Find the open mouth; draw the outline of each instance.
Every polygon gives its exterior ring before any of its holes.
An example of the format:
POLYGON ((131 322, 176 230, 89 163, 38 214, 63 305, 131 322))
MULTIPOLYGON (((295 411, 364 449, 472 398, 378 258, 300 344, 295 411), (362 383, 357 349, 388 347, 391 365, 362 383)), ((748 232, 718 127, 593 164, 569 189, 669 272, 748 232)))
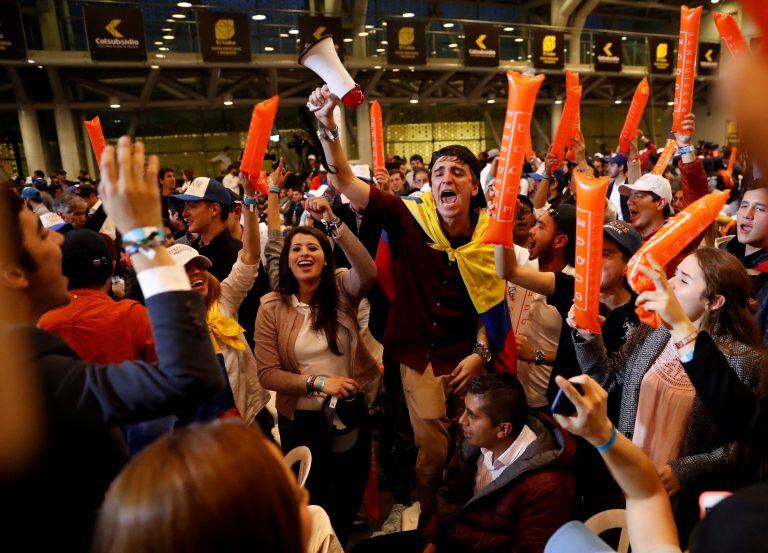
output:
POLYGON ((201 279, 196 279, 191 282, 191 288, 194 290, 200 290, 204 289, 205 284, 203 280, 201 279))
POLYGON ((637 211, 631 210, 629 212, 630 216, 630 220, 632 220, 636 219, 639 213, 637 211))
POLYGON ((738 226, 739 231, 743 234, 749 234, 752 229, 752 225, 743 224, 738 226))
POLYGON ((306 260, 301 260, 297 262, 297 266, 300 268, 305 269, 311 268, 314 264, 315 263, 311 260, 305 259, 306 260))
POLYGON ((441 193, 440 198, 442 203, 450 205, 457 203, 458 197, 454 191, 450 190, 445 190, 441 193))

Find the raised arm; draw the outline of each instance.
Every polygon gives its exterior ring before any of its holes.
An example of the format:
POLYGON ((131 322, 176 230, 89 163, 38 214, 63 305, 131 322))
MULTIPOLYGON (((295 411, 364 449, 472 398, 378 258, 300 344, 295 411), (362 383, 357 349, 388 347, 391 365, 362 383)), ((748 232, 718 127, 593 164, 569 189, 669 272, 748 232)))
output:
MULTIPOLYGON (((519 265, 517 261, 516 253, 513 248, 507 248, 496 245, 494 251, 496 274, 500 278, 537 293, 548 296, 553 294, 555 290, 555 274, 551 272, 541 272, 528 265, 519 265)), ((543 179, 541 184, 544 184, 543 179)))
POLYGON ((549 195, 549 190, 553 179, 552 168, 557 163, 557 159, 550 149, 544 160, 545 168, 543 178, 539 183, 534 194, 533 201, 534 208, 539 210, 544 208, 547 202, 549 195))
POLYGON ((679 546, 677 532, 668 497, 659 477, 656 468, 648 457, 628 439, 618 432, 607 417, 607 392, 586 375, 579 375, 568 381, 560 376, 555 377, 557 384, 576 407, 577 413, 571 417, 555 415, 558 423, 566 430, 585 439, 599 450, 613 477, 626 496, 626 515, 631 547, 635 551, 648 551, 664 546, 679 546), (580 394, 570 383, 580 383, 584 393, 580 394))
MULTIPOLYGON (((694 149, 690 152, 682 154, 678 166, 681 172, 681 184, 683 192, 683 208, 687 206, 705 195, 709 192, 708 180, 704 169, 701 160, 697 157, 694 149)), ((695 115, 691 113, 685 116, 682 124, 684 129, 690 130, 690 135, 680 134, 675 134, 675 138, 678 148, 686 148, 691 147, 693 135, 695 131, 695 115)), ((700 241, 695 239, 694 244, 700 241)))
POLYGON ((334 215, 327 200, 323 197, 307 199, 304 203, 305 209, 314 219, 328 223, 332 223, 337 229, 336 233, 332 236, 334 241, 344 252, 351 265, 351 269, 345 272, 342 282, 346 293, 356 303, 360 301, 376 280, 376 267, 373 260, 363 245, 350 229, 334 215))
POLYGON ((314 112, 320 126, 320 130, 327 130, 336 134, 336 138, 325 137, 320 140, 329 168, 338 172, 328 174, 330 183, 348 197, 355 210, 360 213, 367 207, 371 187, 356 177, 353 173, 338 136, 338 131, 336 123, 333 117, 333 110, 340 103, 338 98, 332 94, 326 84, 324 86, 313 91, 309 98, 309 103, 320 108, 314 112))

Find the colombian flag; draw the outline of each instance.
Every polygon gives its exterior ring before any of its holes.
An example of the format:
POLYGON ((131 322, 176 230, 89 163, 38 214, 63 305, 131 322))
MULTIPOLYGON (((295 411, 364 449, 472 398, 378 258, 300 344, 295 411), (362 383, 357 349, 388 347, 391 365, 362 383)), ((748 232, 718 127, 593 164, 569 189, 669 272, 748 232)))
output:
MULTIPOLYGON (((463 280, 472 301, 487 332, 490 344, 494 353, 494 366, 497 371, 516 374, 517 363, 516 356, 516 345, 509 311, 506 301, 506 283, 495 274, 494 255, 494 245, 481 243, 481 239, 489 223, 489 218, 486 212, 482 211, 470 242, 453 250, 439 223, 434 198, 429 191, 418 198, 405 197, 403 201, 419 224, 432 241, 431 247, 446 253, 450 260, 457 262, 463 280)), ((383 230, 376 256, 377 279, 386 297, 392 302, 395 296, 395 286, 391 250, 387 233, 383 230)))

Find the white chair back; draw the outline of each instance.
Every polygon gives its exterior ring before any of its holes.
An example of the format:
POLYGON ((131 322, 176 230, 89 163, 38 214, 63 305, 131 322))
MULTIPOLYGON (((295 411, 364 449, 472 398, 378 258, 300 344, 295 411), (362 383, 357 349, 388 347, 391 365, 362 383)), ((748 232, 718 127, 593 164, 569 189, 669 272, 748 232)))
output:
POLYGON ((621 529, 621 531, 617 553, 628 553, 629 549, 629 538, 627 529, 626 512, 624 509, 614 509, 601 512, 594 515, 584 523, 588 528, 598 535, 610 529, 621 529))
POLYGON ((287 453, 284 458, 285 463, 292 468, 298 461, 299 465, 299 469, 297 478, 300 486, 304 486, 311 468, 312 460, 311 452, 307 446, 299 446, 287 453))

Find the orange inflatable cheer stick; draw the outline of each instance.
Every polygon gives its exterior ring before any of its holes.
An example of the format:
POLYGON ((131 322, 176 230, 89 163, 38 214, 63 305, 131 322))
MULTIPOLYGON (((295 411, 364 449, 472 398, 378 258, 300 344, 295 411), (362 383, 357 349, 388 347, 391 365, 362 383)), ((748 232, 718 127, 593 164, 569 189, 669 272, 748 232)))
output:
POLYGON ((672 139, 668 139, 665 146, 658 159, 656 164, 651 173, 659 175, 663 175, 663 174, 673 157, 676 150, 676 142, 672 139))
POLYGON ((558 162, 552 169, 553 171, 562 166, 566 149, 570 144, 573 137, 574 121, 579 110, 582 88, 581 86, 575 86, 566 90, 566 100, 561 119, 555 136, 552 143, 551 149, 553 153, 557 158, 558 162))
POLYGON ((577 328, 587 330, 593 333, 601 334, 601 327, 598 318, 602 260, 603 229, 606 191, 610 180, 609 176, 596 178, 581 171, 574 171, 573 178, 576 183, 577 220, 576 229, 575 280, 574 305, 574 317, 577 328))
POLYGON ((90 121, 85 121, 84 123, 86 127, 95 157, 98 165, 100 166, 102 154, 106 147, 106 143, 99 117, 97 116, 90 121))
MULTIPOLYGON (((715 220, 730 194, 727 190, 707 195, 694 202, 666 222, 635 254, 630 260, 627 267, 627 279, 631 288, 637 293, 654 289, 653 283, 636 268, 641 264, 650 267, 647 261, 649 254, 663 267, 673 259, 710 224, 715 220)), ((636 311, 642 322, 656 328, 660 327, 661 319, 657 314, 645 311, 641 304, 636 311)))
POLYGON ((378 101, 374 100, 371 105, 370 112, 370 127, 373 162, 374 174, 378 171, 386 171, 384 141, 382 117, 381 107, 378 101))
POLYGON ((718 173, 722 178, 726 187, 730 189, 734 187, 733 176, 733 169, 735 161, 738 155, 738 149, 732 146, 726 170, 719 170, 718 173))
POLYGON ((507 71, 508 101, 498 165, 495 177, 496 203, 497 207, 482 238, 482 242, 502 245, 509 248, 513 246, 513 230, 522 170, 526 137, 529 133, 536 96, 544 79, 544 75, 528 75, 507 71))
POLYGON ((722 39, 733 57, 737 57, 749 53, 750 49, 734 18, 731 15, 717 12, 713 14, 715 24, 722 39))
POLYGON ((268 194, 268 187, 265 181, 260 178, 264 157, 280 99, 277 95, 254 106, 241 164, 240 169, 259 192, 263 194, 268 194))
MULTIPOLYGON (((578 139, 580 131, 580 104, 576 104, 575 108, 572 127, 572 132, 571 139, 578 139)), ((579 75, 577 72, 566 70, 566 91, 580 86, 579 79, 579 75)))
POLYGON ((758 26, 761 29, 763 38, 764 37, 768 36, 768 4, 763 0, 742 0, 742 4, 749 14, 751 18, 758 26))
POLYGON ((637 87, 625 119, 624 125, 620 134, 619 141, 619 151, 626 155, 630 149, 630 142, 636 139, 636 134, 650 94, 650 91, 647 79, 644 77, 637 87))
POLYGON ((681 19, 679 35, 678 57, 676 75, 672 132, 689 135, 691 131, 684 131, 682 127, 682 120, 692 109, 697 49, 698 49, 700 20, 702 8, 689 9, 685 6, 681 6, 681 19))

